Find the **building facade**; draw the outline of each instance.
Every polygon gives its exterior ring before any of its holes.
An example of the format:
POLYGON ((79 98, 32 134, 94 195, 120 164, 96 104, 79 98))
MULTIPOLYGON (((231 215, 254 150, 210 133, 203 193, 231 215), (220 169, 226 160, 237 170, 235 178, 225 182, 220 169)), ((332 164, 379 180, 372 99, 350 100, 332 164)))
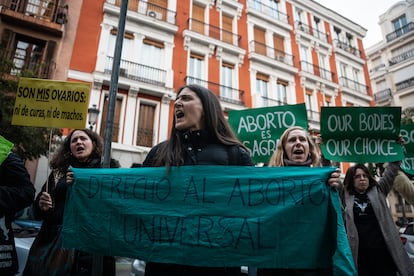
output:
MULTIPOLYGON (((318 134, 320 120, 319 113, 322 106, 370 106, 374 103, 366 56, 362 41, 367 29, 312 0, 129 0, 128 5, 116 93, 116 101, 113 120, 112 155, 125 167, 142 162, 151 147, 167 138, 171 127, 175 92, 180 86, 191 83, 198 83, 211 89, 221 100, 224 111, 279 105, 305 103, 308 114, 309 127, 318 134)), ((40 77, 54 79, 86 82, 92 84, 89 105, 96 105, 100 111, 95 130, 103 137, 107 120, 114 58, 122 0, 83 1, 9 0, 0 0, 1 12, 0 34, 10 56, 18 64, 20 59, 28 60, 21 50, 19 37, 32 37, 33 50, 37 44, 42 45, 42 60, 52 60, 56 65, 40 77), (64 20, 61 19, 61 7, 66 11, 64 20), (11 39, 10 31, 15 34, 16 39, 11 39), (53 15, 49 16, 49 5, 53 15)))
MULTIPOLYGON (((379 23, 382 35, 382 40, 367 49, 368 64, 371 81, 373 87, 375 106, 401 106, 403 112, 410 108, 414 108, 414 0, 406 0, 397 2, 388 8, 389 9, 379 16, 379 23)), ((413 207, 409 204, 397 193, 391 193, 388 197, 392 214, 393 214, 395 221, 412 221, 414 216, 413 207)))
MULTIPOLYGON (((151 146, 166 139, 172 122, 172 112, 176 89, 185 84, 196 83, 206 86, 219 96, 224 111, 287 104, 306 103, 311 128, 319 131, 319 111, 322 106, 368 106, 372 104, 372 93, 362 40, 366 32, 364 28, 313 1, 259 0, 224 0, 220 1, 204 0, 151 0, 147 1, 129 0, 122 51, 112 141, 113 155, 125 166, 142 162, 151 146)), ((103 135, 108 105, 112 66, 121 4, 121 0, 106 0, 97 5, 84 0, 81 12, 78 31, 67 79, 90 82, 92 86, 90 105, 95 104, 102 111, 95 130, 103 135)))
POLYGON ((403 110, 414 105, 414 5, 414 1, 410 0, 400 1, 391 6, 386 12, 379 16, 379 24, 381 28, 382 38, 378 43, 367 49, 368 63, 374 94, 375 104, 378 106, 401 106, 403 110))
MULTIPOLYGON (((0 0, 0 59, 4 69, 9 68, 4 78, 17 78, 23 72, 30 73, 32 77, 37 78, 59 80, 66 80, 68 74, 70 61, 72 57, 72 50, 77 33, 78 27, 78 21, 82 4, 82 0, 73 0, 69 1, 63 0, 45 1, 47 0, 0 0), (15 68, 12 68, 8 62, 12 62, 15 68)), ((47 158, 40 159, 26 162, 26 166, 36 187, 40 187, 47 178, 47 158)))

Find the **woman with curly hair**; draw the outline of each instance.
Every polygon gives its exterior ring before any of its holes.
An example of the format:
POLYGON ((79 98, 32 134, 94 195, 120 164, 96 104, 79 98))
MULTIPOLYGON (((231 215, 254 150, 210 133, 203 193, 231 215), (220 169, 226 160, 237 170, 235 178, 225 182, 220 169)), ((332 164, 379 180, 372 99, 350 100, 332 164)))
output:
MULTIPOLYGON (((33 214, 36 220, 43 220, 41 228, 31 248, 23 275, 91 275, 93 255, 76 250, 65 249, 61 247, 61 239, 60 235, 62 227, 67 188, 73 181, 73 173, 69 170, 70 167, 81 168, 97 168, 101 167, 101 159, 103 151, 103 146, 101 138, 98 134, 88 129, 75 129, 66 137, 63 143, 58 149, 51 159, 50 164, 52 171, 48 179, 36 197, 33 207, 33 214)), ((115 275, 115 259, 112 257, 104 257, 104 262, 103 275, 115 275)), ((111 167, 118 167, 117 162, 112 162, 111 167)))

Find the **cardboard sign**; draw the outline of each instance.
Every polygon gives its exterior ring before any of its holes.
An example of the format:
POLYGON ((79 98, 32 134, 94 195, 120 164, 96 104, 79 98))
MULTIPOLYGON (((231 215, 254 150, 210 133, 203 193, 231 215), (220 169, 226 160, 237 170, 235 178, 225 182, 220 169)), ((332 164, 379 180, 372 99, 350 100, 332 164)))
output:
POLYGON ((254 163, 268 163, 269 160, 276 148, 278 141, 284 130, 292 126, 301 126, 307 129, 308 127, 307 116, 305 104, 299 104, 295 105, 288 105, 240 110, 231 110, 228 114, 228 120, 230 125, 238 138, 250 151, 251 157, 254 163))
POLYGON ((321 147, 324 157, 330 160, 342 162, 357 162, 361 163, 370 162, 390 162, 404 159, 403 147, 397 142, 400 131, 401 107, 322 107, 321 114, 321 134, 323 142, 321 147))
MULTIPOLYGON (((331 266, 335 254, 342 270, 349 272, 354 269, 353 262, 342 221, 340 203, 337 192, 326 186, 326 179, 335 168, 284 167, 206 166, 171 167, 169 174, 164 167, 152 168, 114 169, 73 169, 75 178, 66 202, 62 234, 64 247, 77 249, 101 255, 126 256, 154 262, 172 263, 202 266, 237 266, 311 268, 331 266), (306 253, 297 258, 298 249, 306 248, 306 253)), ((341 275, 354 275, 346 273, 341 275)))
POLYGON ((27 78, 20 78, 18 86, 12 120, 13 125, 45 127, 84 128, 86 123, 88 104, 90 89, 89 84, 81 83, 58 81, 27 78))

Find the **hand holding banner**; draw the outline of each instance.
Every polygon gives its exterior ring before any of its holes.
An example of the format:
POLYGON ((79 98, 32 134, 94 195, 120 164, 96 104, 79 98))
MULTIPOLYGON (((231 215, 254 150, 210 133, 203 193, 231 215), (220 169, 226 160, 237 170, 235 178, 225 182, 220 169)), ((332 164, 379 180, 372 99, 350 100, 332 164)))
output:
POLYGON ((208 166, 173 167, 167 175, 165 167, 128 169, 73 169, 75 181, 67 198, 62 233, 64 246, 102 255, 135 257, 146 261, 205 266, 234 266, 247 265, 259 267, 319 268, 332 266, 333 258, 341 264, 341 269, 349 273, 339 275, 354 275, 348 271, 354 271, 352 259, 342 222, 338 193, 326 185, 327 178, 336 168, 282 167, 208 166), (297 248, 306 248, 306 253, 297 258, 297 248))

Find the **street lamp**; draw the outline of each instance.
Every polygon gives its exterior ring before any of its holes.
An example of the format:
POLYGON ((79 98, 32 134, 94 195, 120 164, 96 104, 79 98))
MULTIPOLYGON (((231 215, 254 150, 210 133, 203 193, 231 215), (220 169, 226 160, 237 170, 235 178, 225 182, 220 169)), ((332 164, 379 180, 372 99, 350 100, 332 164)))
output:
POLYGON ((89 127, 92 131, 93 129, 93 127, 96 123, 98 116, 100 112, 95 103, 94 105, 93 103, 92 107, 88 108, 88 113, 89 121, 88 119, 89 127))

